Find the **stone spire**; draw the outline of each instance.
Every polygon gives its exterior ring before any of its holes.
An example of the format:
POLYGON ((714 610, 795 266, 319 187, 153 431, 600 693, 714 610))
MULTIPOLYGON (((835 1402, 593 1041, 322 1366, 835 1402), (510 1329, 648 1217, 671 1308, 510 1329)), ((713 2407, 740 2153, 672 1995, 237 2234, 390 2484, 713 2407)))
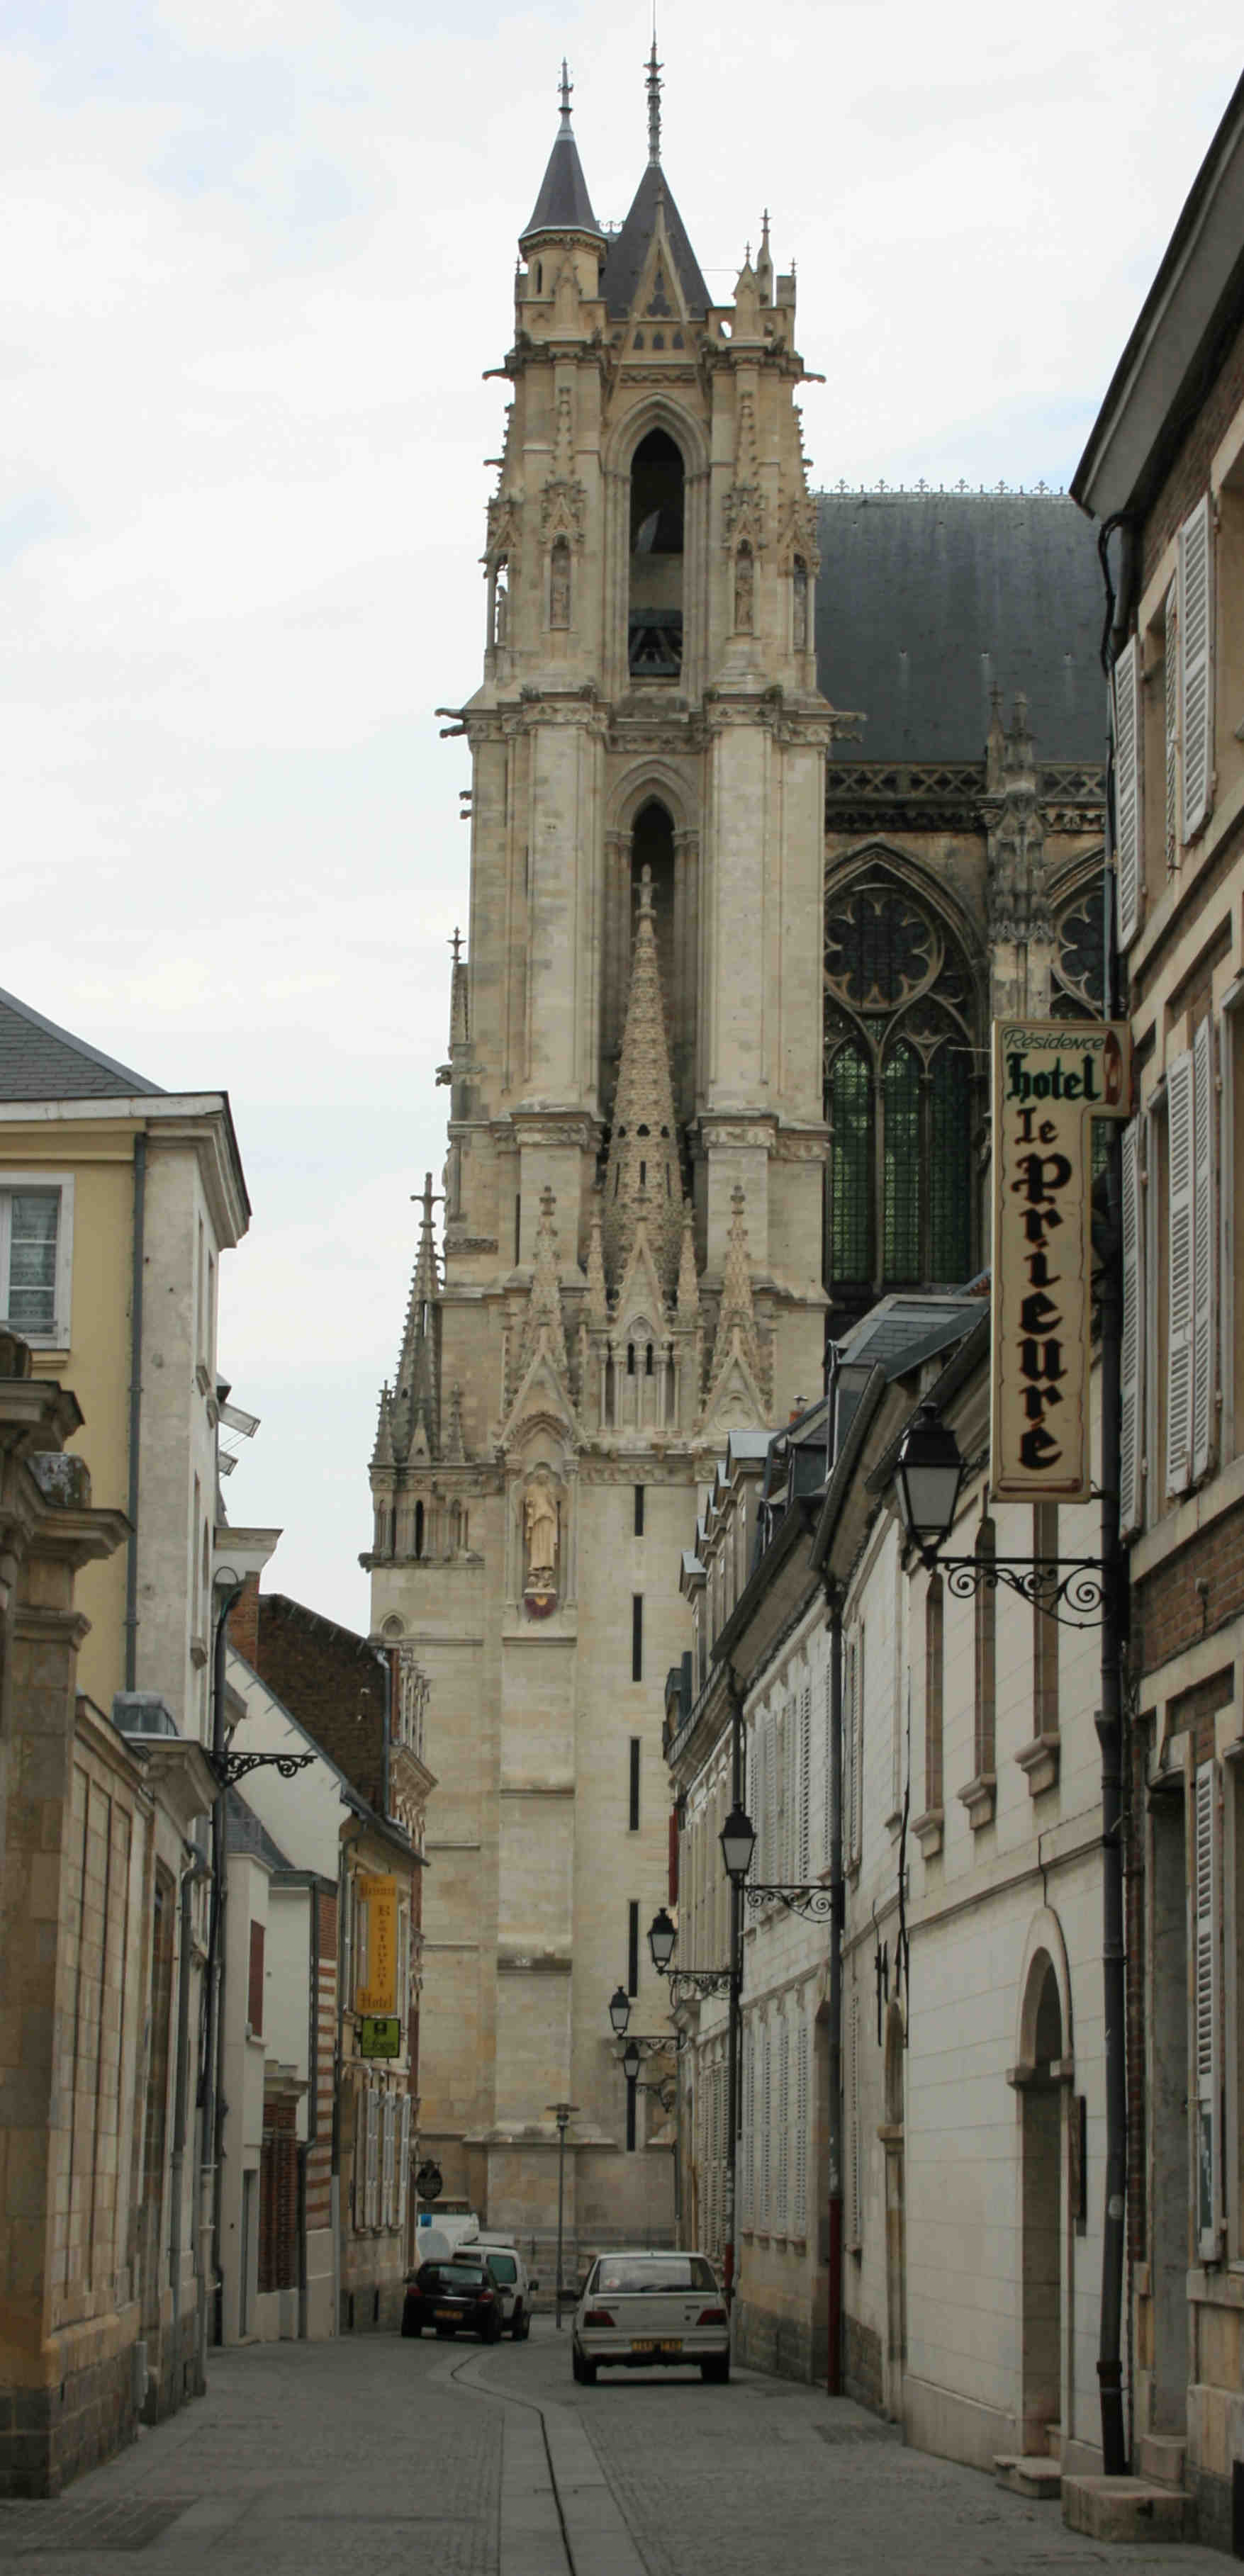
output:
POLYGON ((571 86, 566 63, 563 59, 559 99, 559 124, 542 184, 530 219, 519 239, 523 251, 541 233, 585 233, 603 248, 604 238, 594 214, 572 130, 570 106, 571 86))
POLYGON ((556 1248, 557 1236, 553 1221, 556 1201, 553 1191, 547 1186, 541 1194, 539 1222, 536 1229, 532 1278, 519 1367, 521 1378, 543 1344, 563 1380, 569 1380, 569 1367, 562 1312, 560 1282, 556 1248))
POLYGON ((371 1463, 374 1468, 389 1468, 395 1464, 395 1458, 392 1431, 391 1396, 387 1379, 383 1385, 379 1401, 377 1432, 371 1463))
POLYGON ((699 1318, 698 1279, 694 1248, 693 1214, 690 1202, 686 1201, 683 1206, 682 1231, 677 1287, 677 1311, 680 1322, 693 1323, 699 1318))
POLYGON ((598 1190, 593 1195, 590 1223, 590 1237, 586 1271, 587 1282, 586 1319, 593 1324, 606 1324, 608 1319, 608 1302, 603 1253, 601 1197, 598 1190))
POLYGON ((736 1184, 732 1194, 732 1223, 728 1236, 721 1297, 709 1376, 710 1390, 716 1386, 733 1354, 743 1357, 756 1384, 761 1383, 762 1373, 753 1304, 747 1230, 743 1222, 745 1202, 743 1190, 736 1184))
POLYGON ((651 51, 647 66, 646 83, 648 107, 649 165, 659 167, 661 156, 661 84, 654 23, 651 51))
POLYGON ((633 1245, 641 1196, 646 1193, 647 1236, 663 1291, 668 1297, 677 1274, 682 1226, 682 1182, 652 903, 650 867, 643 867, 629 992, 604 1189, 604 1248, 606 1276, 616 1292, 633 1245))
POLYGON ((418 1452, 435 1457, 439 1438, 439 1355, 438 1348, 440 1284, 434 1236, 432 1174, 427 1173, 421 1200, 421 1231, 391 1409, 393 1441, 398 1454, 405 1456, 418 1452))
POLYGON ((467 969, 461 955, 461 933, 456 926, 450 943, 454 955, 451 972, 451 994, 449 1044, 451 1059, 455 1049, 466 1045, 469 1038, 467 969))

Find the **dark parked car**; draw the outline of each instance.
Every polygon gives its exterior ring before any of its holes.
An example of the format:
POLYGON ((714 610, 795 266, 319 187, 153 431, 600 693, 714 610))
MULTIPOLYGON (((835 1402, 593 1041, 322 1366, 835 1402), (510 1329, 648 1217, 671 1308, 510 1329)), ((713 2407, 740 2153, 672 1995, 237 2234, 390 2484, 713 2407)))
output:
POLYGON ((482 2254, 474 2258, 466 2251, 451 2261, 426 2262, 407 2278, 401 2329, 403 2336, 419 2336, 427 2325, 440 2337, 451 2337, 460 2331, 478 2334, 485 2343, 499 2341, 504 2323, 499 2293, 482 2254))

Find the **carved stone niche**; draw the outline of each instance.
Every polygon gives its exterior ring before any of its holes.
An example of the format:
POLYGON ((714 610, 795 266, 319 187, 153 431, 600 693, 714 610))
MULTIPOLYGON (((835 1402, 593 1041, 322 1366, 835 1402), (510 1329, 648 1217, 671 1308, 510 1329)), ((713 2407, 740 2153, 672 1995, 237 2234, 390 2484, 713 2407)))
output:
POLYGON ((567 1488, 549 1425, 532 1426, 516 1488, 515 1535, 518 1576, 516 1587, 529 1618, 546 1618, 566 1599, 568 1590, 569 1520, 567 1488))

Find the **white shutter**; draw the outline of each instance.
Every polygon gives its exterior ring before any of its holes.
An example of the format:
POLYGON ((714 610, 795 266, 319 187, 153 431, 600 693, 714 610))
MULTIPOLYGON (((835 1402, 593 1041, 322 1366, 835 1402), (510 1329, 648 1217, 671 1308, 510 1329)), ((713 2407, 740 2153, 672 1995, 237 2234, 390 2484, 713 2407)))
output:
POLYGON ((778 1821, 776 1715, 771 1708, 766 1712, 765 1727, 765 1866, 763 1884, 775 1883, 779 1875, 777 1864, 778 1821))
POLYGON ((1194 1287, 1193 1169, 1194 1157, 1193 1077, 1191 1052, 1183 1051, 1167 1067, 1168 1121, 1168 1340, 1166 1454, 1166 1493, 1183 1492, 1189 1481, 1191 1465, 1192 1327, 1194 1287))
POLYGON ((752 2025, 749 2020, 742 2031, 742 2102, 743 2116, 739 2158, 741 2197, 741 2225, 748 2229, 753 2225, 754 2121, 754 2049, 752 2025))
POLYGON ((844 1847, 844 1867, 849 1867, 854 1859, 856 1802, 857 1698, 857 1641, 852 1637, 846 1652, 844 1724, 843 1728, 845 1769, 843 1833, 844 1847))
POLYGON ((788 1711, 784 1705, 775 1714, 774 1726, 775 1740, 775 1819, 773 1880, 779 1883, 786 1881, 789 1875, 786 1862, 788 1813, 787 1776, 787 1750, 789 1734, 788 1711))
POLYGON ((1215 1239, 1214 1210, 1214 1123, 1213 1024, 1207 1016, 1196 1030, 1193 1046, 1193 1276, 1192 1385, 1192 1473, 1198 1478, 1209 1466, 1213 1426, 1215 1301, 1214 1296, 1215 1239))
POLYGON ((795 1872, 798 1882, 805 1883, 809 1880, 811 1861, 811 1827, 810 1804, 811 1766, 811 1683, 804 1686, 800 1699, 798 1792, 798 1833, 795 1872))
POLYGON ((1211 586, 1212 538, 1209 494, 1204 496, 1180 530, 1178 545, 1178 623, 1180 700, 1182 720, 1182 755, 1181 838, 1186 843, 1192 838, 1210 810, 1213 757, 1212 610, 1211 586))
POLYGON ((365 2228, 373 2228, 378 2225, 378 2161, 379 2137, 379 2101, 378 2088, 369 2084, 366 2095, 364 2215, 362 2222, 365 2228))
POLYGON ((1141 1243, 1140 1122, 1135 1120, 1126 1129, 1122 1142, 1122 1234, 1123 1312, 1121 1353, 1120 1530, 1124 1536, 1140 1528, 1142 1518, 1143 1456, 1144 1276, 1141 1243))
POLYGON ((795 2133, 795 2204, 793 2218, 793 2232, 801 2238, 808 2234, 807 2175, 809 2112, 809 2034, 806 2016, 801 2014, 797 2034, 797 2083, 795 2133))
POLYGON ((859 1998, 853 1994, 851 2004, 849 2088, 849 2214, 848 2243, 853 2246, 862 2242, 862 2224, 860 2198, 859 2050, 859 1998))
POLYGON ((790 2106, 789 2068, 790 2062, 790 2033, 786 2015, 781 2013, 778 2020, 779 2075, 778 2104, 776 2227, 778 2233, 786 2234, 789 2222, 790 2106))
POLYGON ((823 1749, 824 1766, 823 1781, 823 1868, 827 1871, 831 1867, 833 1835, 833 1756, 832 1659, 827 1659, 825 1674, 823 1749))
POLYGON ((761 2119, 761 2161, 759 2223, 762 2230, 767 2232, 770 2226, 771 2208, 770 2187, 771 2181, 772 2079, 772 2030, 767 2020, 764 2032, 761 2119))
POLYGON ((387 2229, 395 2223, 395 2161, 397 2100, 393 2093, 385 2093, 382 2115, 383 2170, 382 2174, 381 2225, 387 2229))
POLYGON ((1140 748, 1139 662, 1137 642, 1131 639, 1114 665, 1115 825, 1118 902, 1118 943, 1124 950, 1136 934, 1140 915, 1140 799, 1141 793, 1140 748))
POLYGON ((1172 871, 1177 864, 1179 832, 1178 789, 1178 712, 1179 706, 1177 580, 1171 583, 1166 600, 1164 625, 1165 849, 1167 870, 1172 871))
POLYGON ((1197 2101, 1197 2188, 1198 2244, 1201 2257, 1212 2259, 1219 2249, 1220 2172, 1218 2038, 1218 1881, 1216 1819, 1216 1764, 1212 1760, 1197 1768, 1195 1780, 1194 1854, 1195 1960, 1195 2054, 1197 2101))

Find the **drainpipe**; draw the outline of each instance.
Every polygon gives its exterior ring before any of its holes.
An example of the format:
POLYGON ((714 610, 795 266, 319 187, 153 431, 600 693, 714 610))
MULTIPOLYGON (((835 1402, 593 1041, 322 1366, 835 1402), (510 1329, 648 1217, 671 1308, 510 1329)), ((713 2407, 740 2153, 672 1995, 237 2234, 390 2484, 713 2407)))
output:
MULTIPOLYGON (((1101 1704, 1095 1718, 1102 1760, 1103 1975, 1105 2035, 1106 2157, 1098 2369, 1104 2473, 1118 2476, 1128 2472, 1122 2392, 1121 2325, 1125 2259, 1127 2164, 1126 2028, 1122 1799, 1123 1701, 1121 1683, 1125 1570, 1119 1532, 1122 1294, 1121 1257, 1121 1123, 1112 1119, 1107 1125, 1107 1239, 1101 1271, 1101 1358, 1103 1615, 1101 1633, 1101 1704)), ((1107 544, 1115 522, 1104 523, 1098 548, 1108 598, 1102 659, 1109 679, 1126 639, 1135 595, 1137 553, 1134 528, 1122 521, 1119 589, 1116 596, 1110 573, 1107 544)), ((1113 709, 1108 713, 1107 864, 1105 875, 1105 1016, 1118 1012, 1117 895, 1113 856, 1113 709)))
POLYGON ((125 1634, 125 1687, 128 1693, 136 1689, 138 1542, 141 1394, 147 1137, 144 1131, 134 1137, 129 1418, 129 1454, 127 1512, 130 1526, 126 1553, 125 1634))
MULTIPOLYGON (((206 1973, 207 1990, 204 2045, 200 2083, 201 2120, 199 2229, 201 2244, 205 2239, 208 2261, 200 2264, 199 2371, 205 2379, 207 2339, 207 2279, 211 2272, 217 2343, 221 2335, 220 2221, 221 2217, 219 2156, 224 2124, 220 2077, 224 2003, 225 1791, 219 1788, 212 1807, 212 1895, 206 1973)), ((240 1585, 218 1596, 213 1673, 212 1752, 216 1758, 224 1753, 227 1634, 228 1616, 243 1591, 240 1585)))
POLYGON ((845 1919, 842 1825, 843 1756, 842 1727, 842 1594, 837 1584, 826 1575, 825 1588, 830 1635, 831 1885, 831 1921, 829 2018, 827 2061, 828 2089, 827 2121, 828 2205, 827 2392, 832 2396, 843 2394, 843 2217, 842 1948, 845 1919))

